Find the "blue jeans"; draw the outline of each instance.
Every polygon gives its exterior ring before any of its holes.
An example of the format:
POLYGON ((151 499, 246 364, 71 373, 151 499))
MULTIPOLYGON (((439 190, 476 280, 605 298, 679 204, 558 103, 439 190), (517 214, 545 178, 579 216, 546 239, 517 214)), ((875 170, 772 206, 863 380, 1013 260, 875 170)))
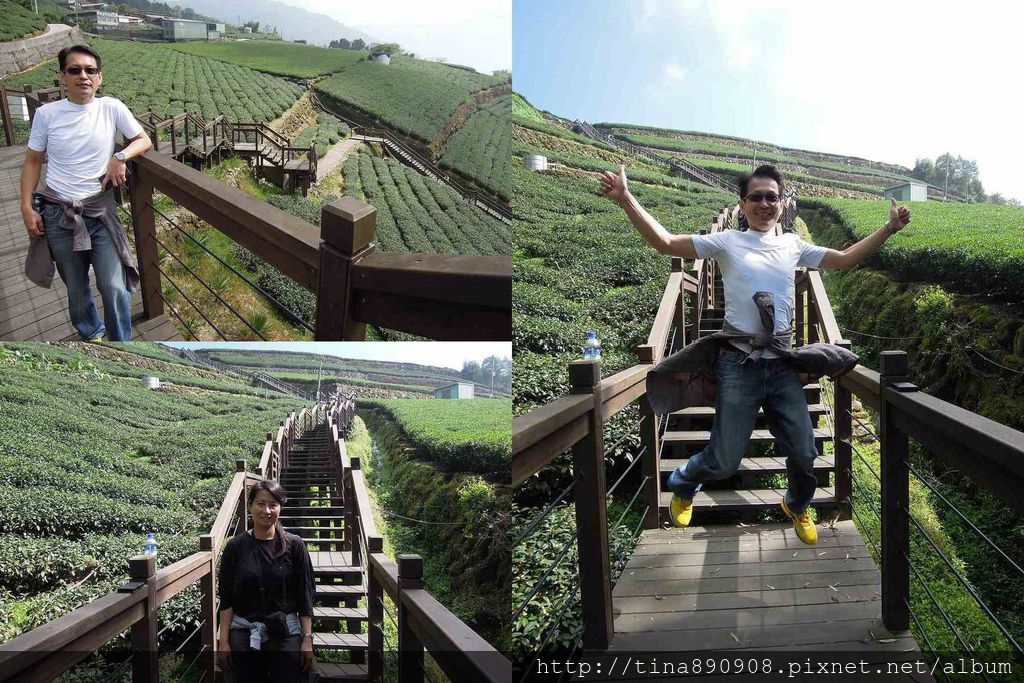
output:
POLYGON ((99 218, 83 217, 91 239, 91 250, 73 252, 73 231, 58 227, 58 223, 63 210, 60 205, 47 203, 43 210, 43 221, 46 238, 57 269, 67 289, 70 319, 72 324, 83 340, 101 337, 106 333, 109 341, 130 341, 132 337, 131 326, 131 296, 126 286, 124 268, 109 231, 99 218), (104 306, 104 321, 100 320, 89 281, 90 263, 96 276, 96 281, 104 306))
POLYGON ((728 478, 735 474, 745 453, 755 422, 759 406, 763 407, 769 430, 775 438, 779 454, 786 457, 788 480, 786 503, 792 512, 804 512, 812 499, 817 483, 812 464, 818 455, 804 391, 797 372, 785 359, 765 359, 741 361, 747 354, 727 344, 718 357, 716 401, 716 413, 708 445, 670 474, 667 487, 680 498, 691 499, 704 483, 728 478))

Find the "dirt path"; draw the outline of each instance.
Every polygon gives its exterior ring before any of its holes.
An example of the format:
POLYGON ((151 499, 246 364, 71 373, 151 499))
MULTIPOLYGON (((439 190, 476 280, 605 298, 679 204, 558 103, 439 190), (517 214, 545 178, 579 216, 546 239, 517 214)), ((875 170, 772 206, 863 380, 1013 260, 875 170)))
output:
POLYGON ((334 146, 328 150, 324 157, 317 161, 317 173, 316 182, 320 181, 335 169, 361 144, 361 140, 355 140, 351 138, 347 138, 334 146))

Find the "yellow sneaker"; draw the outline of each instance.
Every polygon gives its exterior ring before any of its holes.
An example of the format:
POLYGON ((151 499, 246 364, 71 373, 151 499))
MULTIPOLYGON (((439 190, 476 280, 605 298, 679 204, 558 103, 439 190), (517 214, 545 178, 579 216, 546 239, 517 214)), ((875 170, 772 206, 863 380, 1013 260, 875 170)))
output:
POLYGON ((687 500, 679 497, 673 493, 670 505, 670 518, 673 526, 686 528, 690 522, 692 514, 692 499, 687 500))
POLYGON ((94 337, 87 340, 85 340, 89 343, 100 343, 104 340, 103 339, 102 337, 94 337))
POLYGON ((795 530, 800 540, 807 544, 812 545, 816 544, 817 538, 817 533, 815 524, 811 521, 809 512, 806 510, 801 513, 793 513, 788 509, 784 497, 781 502, 781 507, 783 511, 789 518, 793 520, 795 530))

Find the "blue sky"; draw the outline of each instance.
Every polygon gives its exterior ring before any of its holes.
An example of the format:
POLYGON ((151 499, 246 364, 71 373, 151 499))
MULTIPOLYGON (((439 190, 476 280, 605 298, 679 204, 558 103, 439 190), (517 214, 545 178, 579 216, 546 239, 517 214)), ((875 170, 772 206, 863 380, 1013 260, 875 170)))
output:
POLYGON ((513 88, 538 107, 567 118, 580 118, 593 122, 625 122, 741 136, 792 147, 843 154, 912 166, 916 157, 950 153, 977 160, 985 190, 1024 200, 1024 175, 1017 169, 1015 156, 1024 150, 1018 123, 1022 109, 1020 42, 1024 25, 1024 4, 982 1, 968 3, 865 0, 854 5, 803 0, 629 0, 513 0, 513 88))
POLYGON ((326 354, 344 358, 414 363, 462 370, 464 360, 474 360, 479 361, 488 356, 511 357, 511 342, 215 342, 167 342, 168 346, 179 348, 228 348, 266 351, 271 350, 326 354))

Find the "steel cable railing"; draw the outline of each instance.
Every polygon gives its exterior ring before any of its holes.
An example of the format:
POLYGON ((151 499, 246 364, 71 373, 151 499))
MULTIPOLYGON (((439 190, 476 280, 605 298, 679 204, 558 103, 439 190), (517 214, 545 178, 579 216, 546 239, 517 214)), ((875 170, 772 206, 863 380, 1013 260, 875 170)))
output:
POLYGON ((305 328, 310 332, 315 332, 314 328, 297 314, 279 301, 272 295, 210 249, 161 211, 147 201, 147 205, 151 208, 174 228, 212 257, 220 264, 246 283, 250 287, 283 313, 292 322, 305 328))

